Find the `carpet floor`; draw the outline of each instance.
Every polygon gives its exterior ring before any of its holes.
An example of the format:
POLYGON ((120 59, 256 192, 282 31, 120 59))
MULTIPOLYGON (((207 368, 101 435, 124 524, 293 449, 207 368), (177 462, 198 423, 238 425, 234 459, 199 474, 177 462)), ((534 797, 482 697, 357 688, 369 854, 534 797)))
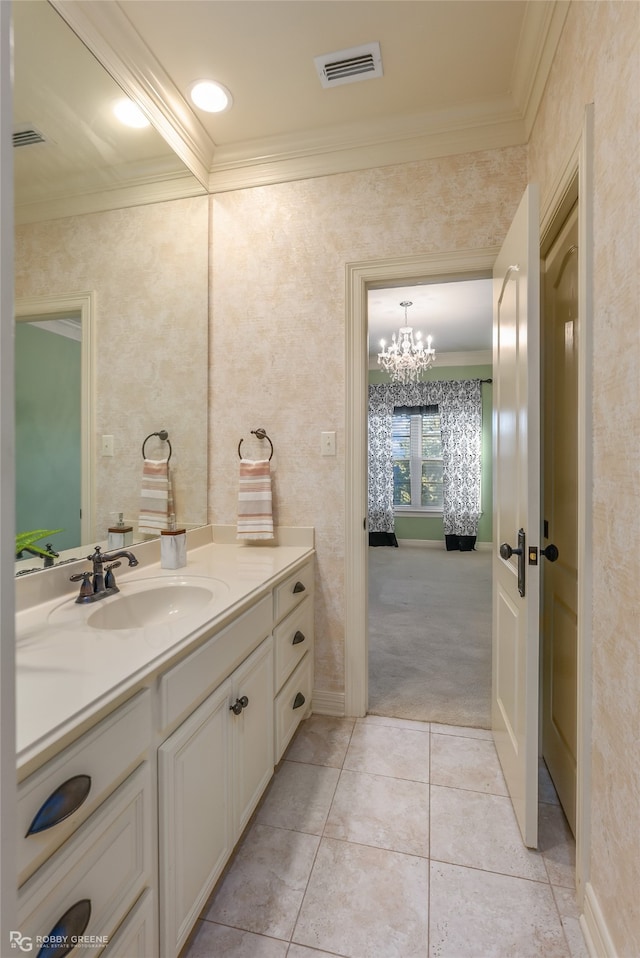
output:
POLYGON ((369 548, 369 713, 387 716, 471 727, 490 728, 491 667, 491 577, 492 557, 490 551, 458 552, 402 546, 395 548, 369 548))

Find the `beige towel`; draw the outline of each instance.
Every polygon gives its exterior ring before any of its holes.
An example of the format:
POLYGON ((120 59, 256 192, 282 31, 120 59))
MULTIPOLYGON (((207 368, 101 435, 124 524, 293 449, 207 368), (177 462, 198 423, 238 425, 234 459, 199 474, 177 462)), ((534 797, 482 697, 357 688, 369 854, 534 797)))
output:
POLYGON ((145 535, 158 535, 162 529, 168 528, 169 516, 174 513, 173 497, 171 479, 169 469, 168 459, 158 460, 144 459, 142 476, 138 533, 145 535))
POLYGON ((270 465, 269 460, 255 461, 241 459, 240 465, 238 506, 237 538, 248 540, 273 539, 272 495, 270 465))

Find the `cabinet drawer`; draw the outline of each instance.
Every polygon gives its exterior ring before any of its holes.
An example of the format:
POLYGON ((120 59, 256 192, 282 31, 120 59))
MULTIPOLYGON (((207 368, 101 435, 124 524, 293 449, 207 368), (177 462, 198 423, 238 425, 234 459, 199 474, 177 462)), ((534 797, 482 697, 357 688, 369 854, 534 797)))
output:
POLYGON ((312 655, 307 653, 297 667, 276 698, 275 703, 275 717, 276 763, 280 760, 299 723, 309 712, 311 705, 312 681, 312 655))
POLYGON ((151 794, 149 764, 144 762, 78 831, 18 892, 18 927, 23 935, 30 937, 38 948, 37 939, 51 934, 97 936, 104 945, 150 881, 152 863, 151 794), (78 921, 61 920, 75 909, 78 921))
POLYGON ((306 597, 274 630, 275 654, 275 689, 276 693, 300 660, 312 646, 313 640, 313 605, 311 597, 306 597))
POLYGON ((272 623, 271 596, 266 596, 253 607, 162 676, 160 680, 160 697, 161 727, 165 729, 193 710, 206 695, 224 680, 240 662, 270 634, 272 623))
POLYGON ((295 573, 290 576, 274 589, 274 621, 277 622, 306 597, 313 593, 314 578, 313 569, 313 562, 308 562, 295 573))
POLYGON ((18 885, 22 884, 92 813, 139 762, 151 741, 150 692, 146 690, 139 693, 18 786, 18 885), (30 829, 41 829, 28 834, 30 829))
POLYGON ((156 922, 153 905, 153 894, 151 890, 147 889, 131 911, 110 941, 105 953, 105 958, 146 958, 157 953, 157 943, 156 922))

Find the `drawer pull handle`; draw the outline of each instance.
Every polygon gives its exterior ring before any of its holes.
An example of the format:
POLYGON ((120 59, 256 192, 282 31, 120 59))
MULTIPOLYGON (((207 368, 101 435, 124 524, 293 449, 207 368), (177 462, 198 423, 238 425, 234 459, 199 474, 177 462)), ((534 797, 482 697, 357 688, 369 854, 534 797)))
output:
POLYGON ((307 590, 304 584, 299 580, 295 583, 293 590, 293 594, 298 594, 307 590))
POLYGON ((37 958, 60 958, 72 951, 75 946, 74 942, 84 933, 90 920, 91 912, 91 899, 82 899, 70 907, 58 920, 48 936, 46 941, 39 950, 37 958), (54 942, 60 942, 57 946, 54 942))
POLYGON ((25 837, 41 832, 56 825, 71 815, 81 806, 88 796, 91 788, 91 777, 87 775, 78 775, 69 779, 55 789, 44 802, 33 819, 25 837))
POLYGON ((295 709, 299 708, 306 703, 305 696, 300 692, 298 692, 294 700, 292 708, 295 709))
POLYGON ((237 698, 235 703, 229 708, 235 715, 239 715, 249 704, 249 700, 247 696, 242 696, 241 698, 237 698))
POLYGON ((305 636, 302 632, 298 630, 295 634, 292 641, 293 645, 299 644, 305 641, 305 636))

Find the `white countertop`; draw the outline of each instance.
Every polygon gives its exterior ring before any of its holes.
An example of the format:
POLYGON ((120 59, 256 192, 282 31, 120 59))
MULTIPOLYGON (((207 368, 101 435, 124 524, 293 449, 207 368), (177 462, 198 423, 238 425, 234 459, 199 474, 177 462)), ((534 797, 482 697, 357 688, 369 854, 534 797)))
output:
MULTIPOLYGON (((75 604, 78 585, 34 605, 19 600, 16 621, 16 694, 17 756, 19 769, 32 764, 37 757, 47 757, 52 747, 126 693, 149 682, 155 675, 272 588, 275 583, 313 552, 313 529, 280 530, 278 545, 238 543, 220 527, 208 527, 188 536, 187 566, 175 571, 160 568, 158 541, 130 548, 140 560, 140 567, 125 571, 121 567, 117 580, 120 594, 86 605, 75 604), (85 621, 99 609, 141 589, 151 579, 161 587, 176 583, 212 587, 212 601, 196 610, 143 628, 113 630, 88 627, 85 621)), ((75 564, 42 573, 57 572, 60 585, 77 569, 75 564)), ((47 587, 44 592, 50 591, 50 580, 41 580, 47 587)), ((33 599, 34 583, 27 585, 33 599)), ((78 564, 83 571, 89 567, 86 562, 78 564)))

